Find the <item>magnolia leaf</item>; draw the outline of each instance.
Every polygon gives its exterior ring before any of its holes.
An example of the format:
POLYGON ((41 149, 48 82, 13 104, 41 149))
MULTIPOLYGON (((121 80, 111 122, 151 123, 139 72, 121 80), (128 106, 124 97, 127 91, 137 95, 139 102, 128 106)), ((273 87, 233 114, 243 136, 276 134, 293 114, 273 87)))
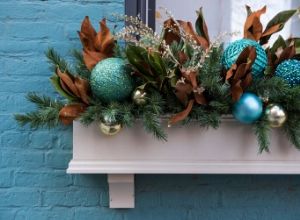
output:
POLYGON ((180 82, 178 82, 175 87, 176 91, 175 89, 175 94, 177 98, 178 98, 180 102, 186 106, 188 103, 188 98, 191 93, 192 93, 193 89, 191 85, 186 83, 180 82))
POLYGON ((240 80, 234 84, 231 88, 232 100, 235 102, 239 100, 243 93, 243 90, 241 86, 241 80, 240 80))
MULTIPOLYGON (((263 7, 263 8, 248 15, 248 16, 244 25, 244 38, 252 39, 253 40, 257 41, 261 38, 262 34, 263 27, 260 21, 260 16, 266 12, 266 6, 263 7)), ((246 5, 247 12, 251 11, 250 7, 248 5, 248 9, 246 5)))
POLYGON ((178 122, 183 120, 188 116, 192 109, 194 102, 194 100, 190 100, 187 105, 186 109, 181 112, 180 112, 173 116, 169 119, 169 123, 167 124, 172 125, 178 122))
POLYGON ((296 54, 300 54, 300 38, 291 38, 287 40, 286 43, 290 45, 293 41, 295 46, 296 52, 296 54))
POLYGON ((253 13, 250 6, 246 5, 247 14, 247 18, 248 17, 253 13))
POLYGON ((271 53, 274 54, 277 52, 279 48, 283 48, 282 49, 287 47, 287 45, 285 41, 281 35, 279 35, 277 39, 273 44, 273 45, 271 49, 271 53))
POLYGON ((98 33, 95 39, 95 43, 94 41, 95 47, 96 49, 107 56, 107 57, 111 57, 113 55, 114 51, 115 43, 114 39, 111 34, 109 29, 106 24, 106 20, 104 18, 100 23, 100 27, 101 31, 99 32, 98 33))
POLYGON ((88 16, 86 16, 83 21, 81 26, 81 30, 79 31, 78 32, 80 39, 82 43, 83 47, 89 50, 94 50, 94 40, 97 34, 90 21, 88 16))
MULTIPOLYGON (((198 92, 197 90, 195 91, 194 92, 194 97, 197 104, 203 105, 207 105, 207 101, 203 93, 203 90, 202 92, 198 92)), ((197 89, 200 90, 200 89, 201 88, 197 89)))
POLYGON ((209 45, 210 40, 209 38, 208 29, 203 15, 202 8, 202 6, 199 10, 198 12, 197 10, 198 17, 195 24, 196 31, 198 35, 204 38, 205 38, 209 45))
POLYGON ((165 65, 161 57, 160 53, 156 52, 150 52, 152 53, 148 53, 148 58, 150 65, 155 71, 155 75, 159 76, 160 79, 164 79, 162 78, 166 77, 167 73, 165 65))
POLYGON ((68 100, 72 101, 77 98, 75 98, 75 97, 69 94, 64 90, 62 88, 60 82, 60 78, 55 74, 52 75, 54 76, 50 77, 50 81, 55 90, 62 96, 68 99, 68 100))
POLYGON ((244 90, 250 86, 252 84, 253 78, 251 73, 248 73, 244 79, 242 80, 241 85, 242 89, 244 90))
POLYGON ((197 34, 194 30, 191 22, 187 22, 179 20, 178 21, 178 22, 186 34, 190 36, 193 40, 197 42, 197 44, 201 46, 205 49, 207 49, 209 47, 209 43, 204 37, 197 35, 197 34))
POLYGON ((171 45, 175 40, 175 42, 179 42, 180 40, 180 32, 179 28, 176 23, 171 17, 170 19, 169 19, 165 21, 164 20, 163 37, 164 41, 165 39, 166 44, 171 45))
POLYGON ((75 104, 70 104, 65 106, 60 110, 59 114, 59 118, 62 122, 64 125, 68 125, 72 123, 74 119, 78 118, 80 115, 81 114, 86 110, 86 106, 80 103, 73 103, 75 104))
POLYGON ((108 58, 108 56, 107 55, 100 52, 92 51, 85 49, 83 51, 83 59, 85 64, 87 68, 91 71, 97 63, 104 59, 108 58))
POLYGON ((73 81, 73 77, 66 72, 61 72, 59 68, 57 68, 56 73, 67 87, 68 87, 68 91, 72 92, 72 94, 76 95, 74 96, 80 97, 80 95, 73 81))
POLYGON ((74 81, 75 85, 75 86, 77 89, 80 95, 81 100, 86 104, 89 104, 89 93, 90 89, 89 82, 87 80, 77 77, 76 77, 74 81))
POLYGON ((237 68, 237 64, 233 64, 231 67, 226 73, 225 79, 228 80, 233 76, 235 71, 237 68))
POLYGON ((262 45, 267 44, 272 34, 276 33, 282 30, 285 24, 297 11, 298 10, 286 10, 288 11, 283 11, 279 13, 272 19, 270 21, 267 25, 265 30, 264 33, 268 33, 271 29, 270 34, 264 34, 264 35, 260 40, 260 44, 262 45))
POLYGON ((288 47, 283 50, 280 55, 278 59, 277 59, 275 63, 276 65, 280 63, 285 60, 290 59, 294 57, 296 53, 296 50, 294 45, 292 45, 288 47))

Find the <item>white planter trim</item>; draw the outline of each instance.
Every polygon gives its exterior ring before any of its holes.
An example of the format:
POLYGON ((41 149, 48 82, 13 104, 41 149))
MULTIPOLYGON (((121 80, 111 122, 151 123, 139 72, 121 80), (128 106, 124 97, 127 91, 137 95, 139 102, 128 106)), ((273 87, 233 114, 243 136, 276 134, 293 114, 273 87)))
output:
POLYGON ((270 148, 271 153, 258 154, 258 150, 257 141, 250 126, 240 124, 230 117, 225 117, 221 126, 216 130, 212 129, 204 130, 196 126, 180 128, 166 128, 168 132, 168 142, 157 141, 143 130, 139 121, 132 129, 125 129, 115 136, 111 137, 102 135, 99 131, 96 122, 89 127, 85 127, 78 122, 73 122, 73 158, 69 164, 68 173, 83 173, 90 174, 103 173, 108 174, 108 180, 110 192, 110 208, 134 208, 134 174, 164 174, 168 173, 185 174, 300 174, 300 152, 291 145, 283 134, 277 129, 272 131, 270 148))

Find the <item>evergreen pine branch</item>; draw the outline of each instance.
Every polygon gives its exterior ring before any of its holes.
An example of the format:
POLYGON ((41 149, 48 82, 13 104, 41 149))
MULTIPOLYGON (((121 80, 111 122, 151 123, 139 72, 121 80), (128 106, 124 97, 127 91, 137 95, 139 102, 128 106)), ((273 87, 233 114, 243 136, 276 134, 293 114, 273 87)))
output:
POLYGON ((71 73, 68 69, 68 65, 65 59, 61 58, 61 57, 53 48, 49 48, 45 53, 46 57, 47 57, 50 64, 52 65, 51 68, 52 71, 55 71, 58 66, 62 72, 69 71, 67 72, 71 73))
POLYGON ((161 123, 159 119, 161 115, 163 112, 163 106, 165 105, 164 101, 159 93, 157 92, 152 91, 152 92, 149 97, 148 102, 145 106, 143 106, 141 110, 142 110, 141 117, 142 115, 143 124, 146 131, 153 134, 153 136, 160 140, 167 140, 167 136, 162 127, 161 123))
POLYGON ((201 82, 201 86, 205 88, 208 92, 210 96, 214 97, 216 99, 221 100, 228 96, 229 92, 229 85, 223 82, 223 80, 221 76, 222 68, 221 60, 222 52, 222 48, 220 47, 213 47, 210 52, 208 56, 205 60, 198 76, 198 81, 201 82))
POLYGON ((270 129, 271 129, 267 120, 263 116, 263 118, 255 123, 254 124, 254 130, 257 137, 257 139, 259 146, 259 153, 265 152, 269 152, 270 139, 269 136, 270 129))
POLYGON ((20 126, 24 126, 29 123, 31 128, 35 128, 46 127, 51 128, 59 125, 60 121, 59 120, 59 113, 61 109, 64 105, 63 103, 59 101, 53 100, 51 98, 43 96, 39 96, 33 93, 29 93, 27 99, 37 105, 38 110, 24 114, 17 114, 15 115, 15 119, 19 124, 20 126))
POLYGON ((159 140, 162 140, 167 141, 167 136, 162 127, 159 119, 159 115, 154 114, 150 112, 144 112, 142 116, 143 122, 144 127, 146 131, 153 134, 153 136, 159 140))
POLYGON ((101 118, 101 114, 102 106, 98 105, 90 105, 92 106, 88 106, 88 108, 80 115, 80 119, 79 119, 82 124, 87 126, 94 122, 95 121, 100 121, 102 117, 101 118))
POLYGON ((194 107, 189 115, 187 123, 194 122, 194 121, 202 127, 208 128, 209 127, 216 129, 218 128, 221 122, 221 116, 222 116, 219 112, 207 110, 200 106, 198 107, 194 107))
POLYGON ((76 63, 75 68, 77 74, 83 78, 88 79, 89 79, 89 77, 91 73, 86 66, 84 62, 84 60, 81 52, 77 50, 73 50, 72 53, 73 57, 76 59, 76 63))
POLYGON ((271 100, 277 102, 279 102, 284 101, 287 94, 289 90, 289 86, 288 85, 283 79, 277 77, 273 77, 269 79, 266 78, 264 79, 255 80, 252 84, 252 86, 246 90, 252 92, 262 97, 267 97, 271 100))
POLYGON ((28 101, 32 102, 33 103, 39 108, 37 109, 42 109, 48 107, 60 108, 62 107, 62 103, 52 99, 51 98, 44 95, 37 95, 37 94, 33 92, 29 92, 26 97, 28 101))
POLYGON ((295 114, 290 113, 288 116, 288 119, 284 126, 284 130, 286 134, 286 135, 290 141, 296 148, 300 150, 300 118, 299 113, 293 113, 295 114))

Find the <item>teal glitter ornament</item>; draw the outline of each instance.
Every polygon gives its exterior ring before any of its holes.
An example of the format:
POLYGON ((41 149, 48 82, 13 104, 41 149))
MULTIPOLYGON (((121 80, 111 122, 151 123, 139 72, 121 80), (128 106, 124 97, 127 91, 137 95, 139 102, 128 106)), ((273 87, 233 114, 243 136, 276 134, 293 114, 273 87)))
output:
POLYGON ((94 96, 105 102, 120 101, 124 100, 130 96, 134 88, 134 81, 131 75, 131 71, 129 67, 125 63, 122 59, 118 58, 108 58, 99 62, 94 68, 91 73, 90 80, 91 89, 94 96))
POLYGON ((252 93, 244 93, 241 97, 235 104, 233 108, 233 114, 236 119, 241 122, 246 124, 250 124, 254 122, 259 119, 262 115, 263 111, 263 104, 260 98, 254 94, 252 93))
POLYGON ((294 59, 290 59, 283 62, 278 65, 275 72, 275 76, 279 77, 283 79, 291 86, 293 86, 300 85, 300 61, 294 59))
POLYGON ((263 76, 263 72, 267 64, 267 56, 265 51, 260 45, 260 44, 253 40, 247 39, 242 39, 233 42, 226 48, 223 54, 222 59, 222 63, 225 68, 228 69, 234 64, 241 53, 246 47, 251 46, 255 47, 257 55, 254 63, 252 66, 252 73, 254 77, 261 77, 263 76))

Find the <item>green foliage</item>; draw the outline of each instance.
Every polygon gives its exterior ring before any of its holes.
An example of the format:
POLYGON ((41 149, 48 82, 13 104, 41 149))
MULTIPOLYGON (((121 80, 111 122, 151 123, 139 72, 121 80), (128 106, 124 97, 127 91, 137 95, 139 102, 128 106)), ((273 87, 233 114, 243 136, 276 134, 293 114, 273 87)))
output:
POLYGON ((76 73, 81 77, 87 79, 89 79, 91 73, 90 72, 87 68, 84 62, 83 57, 81 52, 77 50, 73 50, 72 53, 72 54, 76 61, 75 66, 76 73))
POLYGON ((285 122, 284 130, 288 138, 293 145, 300 150, 300 112, 296 112, 298 113, 291 113, 288 115, 288 119, 286 123, 285 122))
POLYGON ((51 65, 51 69, 52 71, 56 71, 56 68, 59 67, 59 69, 63 72, 68 71, 70 74, 69 68, 68 70, 68 65, 65 59, 62 58, 53 48, 49 48, 45 53, 46 57, 47 57, 49 62, 51 65))
POLYGON ((167 136, 163 129, 161 124, 160 122, 160 118, 163 113, 163 106, 165 105, 163 100, 160 94, 155 92, 153 92, 150 97, 148 103, 140 109, 142 110, 140 114, 142 118, 144 127, 146 131, 153 134, 153 136, 160 140, 167 140, 167 136))
POLYGON ((29 123, 31 128, 35 128, 46 127, 51 128, 59 125, 59 113, 60 109, 65 105, 63 103, 59 101, 53 100, 51 98, 44 96, 40 96, 35 93, 30 93, 26 96, 28 100, 33 103, 37 106, 37 110, 29 113, 23 114, 16 114, 15 117, 20 126, 24 126, 29 123))
POLYGON ((269 152, 269 144, 270 146, 269 134, 271 129, 267 120, 264 116, 263 118, 258 121, 254 123, 254 130, 257 137, 257 139, 259 146, 259 153, 265 152, 269 152))

